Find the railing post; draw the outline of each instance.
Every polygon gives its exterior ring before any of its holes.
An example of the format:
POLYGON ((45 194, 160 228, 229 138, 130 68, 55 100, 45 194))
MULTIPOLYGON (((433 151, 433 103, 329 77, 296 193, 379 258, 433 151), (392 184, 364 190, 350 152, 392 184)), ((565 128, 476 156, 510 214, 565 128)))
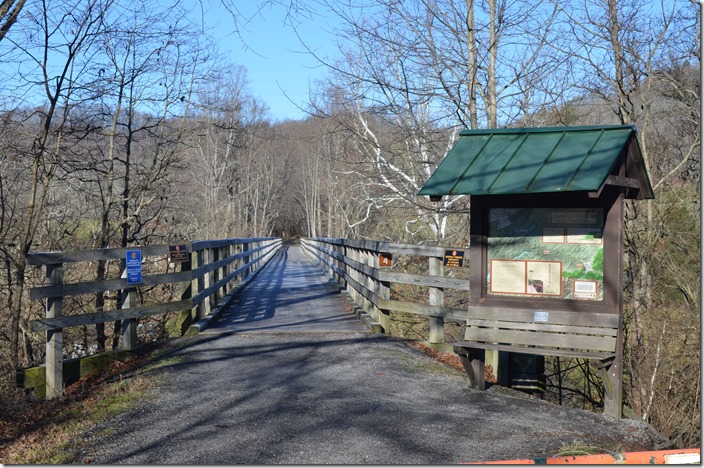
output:
MULTIPOLYGON (((230 258, 235 254, 234 249, 234 245, 229 242, 225 248, 225 257, 230 258)), ((230 276, 230 272, 231 273, 236 270, 234 268, 234 263, 230 261, 225 268, 225 275, 230 276)), ((224 284, 226 285, 223 288, 223 292, 226 296, 232 289, 232 280, 231 280, 224 284)))
POLYGON ((339 284, 339 276, 336 271, 337 265, 337 261, 334 255, 335 253, 335 246, 329 242, 328 238, 324 246, 325 250, 331 253, 322 254, 327 258, 328 262, 324 267, 328 269, 330 273, 330 279, 334 281, 337 284, 339 284))
MULTIPOLYGON (((367 313, 378 323, 380 319, 380 313, 373 302, 365 297, 363 299, 367 313)), ((370 292, 374 292, 376 288, 372 277, 363 272, 361 273, 362 284, 363 288, 370 292)), ((361 262, 365 265, 374 268, 373 255, 371 251, 363 250, 365 251, 361 251, 361 262)))
MULTIPOLYGON (((252 267, 254 268, 253 272, 256 273, 256 272, 259 268, 259 264, 261 263, 261 260, 257 260, 252 267)), ((254 249, 258 249, 262 245, 261 241, 256 241, 255 243, 254 241, 252 248, 254 249)), ((258 257, 259 256, 259 252, 253 254, 258 257)))
MULTIPOLYGON (((215 288, 217 289, 213 292, 211 304, 211 309, 218 305, 222 297, 221 290, 220 288, 215 288)), ((213 247, 211 250, 211 256, 210 261, 214 263, 220 260, 221 256, 220 257, 221 251, 220 247, 213 247)), ((216 284, 222 277, 222 272, 221 268, 216 268, 212 273, 212 284, 216 284)))
MULTIPOLYGON (((191 273, 190 285, 184 282, 182 286, 182 298, 189 299, 197 295, 199 288, 199 278, 195 277, 191 273)), ((199 267, 199 253, 192 250, 189 255, 188 267, 191 271, 199 267)), ((199 306, 195 303, 191 310, 191 320, 197 320, 199 316, 199 306)), ((184 263, 181 268, 186 268, 184 263)))
MULTIPOLYGON (((201 320, 205 318, 209 309, 209 301, 207 300, 201 300, 199 304, 197 304, 196 315, 196 320, 201 320)), ((199 274, 196 280, 196 290, 193 295, 198 294, 206 289, 207 274, 199 274)), ((199 269, 207 263, 207 252, 205 249, 197 250, 196 258, 197 256, 197 269, 199 269)))
MULTIPOLYGON (((249 275, 251 271, 251 266, 247 267, 243 273, 243 275, 242 280, 246 279, 249 275)), ((243 252, 247 252, 249 249, 250 244, 248 242, 244 242, 242 245, 243 252)), ((251 255, 248 254, 242 258, 244 262, 243 265, 246 265, 250 260, 251 255)))
MULTIPOLYGON (((203 300, 204 308, 203 312, 204 314, 204 318, 210 314, 213 308, 213 304, 214 294, 211 294, 203 300)), ((209 266, 213 261, 213 257, 214 255, 212 246, 204 249, 204 264, 209 266)), ((213 279, 215 271, 210 271, 204 275, 204 288, 207 289, 214 284, 213 279)))
MULTIPOLYGON (((46 398, 51 399, 61 397, 63 392, 63 337, 62 328, 47 330, 46 335, 46 398)), ((58 286, 63 284, 63 263, 46 265, 46 274, 45 285, 58 286)), ((48 298, 46 304, 46 318, 54 318, 62 316, 62 304, 63 296, 48 298)))
MULTIPOLYGON (((232 246, 232 255, 238 254, 242 252, 241 244, 235 242, 232 246)), ((233 270, 239 269, 243 264, 243 259, 239 258, 233 262, 233 270)), ((234 280, 236 285, 242 282, 242 274, 240 273, 235 276, 234 280)))
MULTIPOLYGON (((444 319, 440 317, 429 316, 429 343, 433 344, 442 343, 444 342, 444 319)), ((444 289, 430 286, 429 289, 429 305, 434 306, 444 306, 444 289)), ((429 257, 429 276, 444 276, 443 262, 442 258, 433 257, 429 257)))
MULTIPOLYGON (((122 320, 122 350, 129 351, 136 349, 138 344, 137 329, 137 318, 127 318, 122 320)), ((121 291, 122 299, 122 309, 126 309, 136 307, 136 288, 126 288, 121 291)), ((127 269, 125 268, 121 276, 123 278, 127 279, 127 269)))
MULTIPOLYGON (((387 334, 391 334, 390 325, 390 311, 386 309, 382 309, 375 306, 375 310, 377 315, 377 320, 380 324, 382 329, 382 333, 387 334)), ((375 288, 373 290, 377 297, 382 300, 386 300, 390 299, 390 283, 385 281, 378 281, 372 278, 371 278, 375 288)), ((374 270, 379 271, 378 260, 379 252, 370 252, 370 265, 374 270)))
MULTIPOLYGON (((352 296, 356 304, 363 306, 364 304, 359 293, 355 287, 351 287, 352 296)), ((359 263, 359 251, 355 248, 349 248, 348 253, 350 254, 350 258, 354 261, 359 263)), ((356 268, 350 267, 350 271, 351 277, 354 282, 358 284, 360 283, 359 276, 360 274, 356 268)))
POLYGON ((346 270, 346 265, 344 261, 345 257, 345 250, 342 244, 333 245, 333 249, 343 257, 339 260, 334 260, 337 262, 338 270, 339 271, 343 272, 342 275, 338 275, 338 284, 345 290, 347 286, 347 283, 345 274, 346 270))

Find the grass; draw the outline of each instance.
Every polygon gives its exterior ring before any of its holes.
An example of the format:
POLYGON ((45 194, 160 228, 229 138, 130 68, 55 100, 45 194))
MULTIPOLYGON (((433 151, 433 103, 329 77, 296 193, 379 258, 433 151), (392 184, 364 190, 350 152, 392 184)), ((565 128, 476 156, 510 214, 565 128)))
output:
MULTIPOLYGON (((22 405, 17 402, 17 411, 11 411, 12 420, 0 421, 0 464, 66 464, 75 462, 90 463, 90 456, 78 460, 84 447, 83 435, 98 425, 134 408, 149 396, 149 391, 156 383, 151 371, 177 362, 179 358, 158 359, 163 355, 173 350, 173 346, 163 343, 152 349, 137 353, 123 362, 117 362, 103 370, 85 377, 66 389, 62 399, 54 401, 38 401, 22 405)), ((102 434, 110 433, 110 428, 100 430, 102 434)))
POLYGON ((580 441, 576 441, 561 447, 554 456, 557 457, 562 457, 579 456, 623 452, 622 447, 618 446, 614 450, 610 450, 598 447, 592 446, 580 441))
POLYGON ((2 455, 3 463, 10 464, 65 464, 74 461, 81 446, 81 435, 98 424, 109 420, 119 414, 135 407, 145 396, 151 384, 146 377, 131 378, 127 383, 117 382, 104 386, 88 398, 78 401, 72 401, 68 407, 44 421, 40 428, 21 437, 8 447, 7 453, 2 455))

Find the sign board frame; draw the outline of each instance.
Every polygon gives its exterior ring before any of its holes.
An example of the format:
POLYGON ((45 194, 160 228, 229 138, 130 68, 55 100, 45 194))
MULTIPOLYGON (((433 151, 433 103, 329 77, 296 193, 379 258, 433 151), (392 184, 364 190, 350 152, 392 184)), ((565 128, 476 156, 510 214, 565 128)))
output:
MULTIPOLYGON (((587 193, 563 193, 558 202, 553 194, 491 195, 472 195, 472 215, 470 221, 470 304, 476 306, 530 308, 538 310, 562 310, 577 313, 581 311, 620 314, 622 305, 623 269, 624 198, 620 190, 604 191, 599 198, 590 198, 587 193), (560 295, 514 295, 492 294, 490 278, 491 273, 489 216, 490 211, 496 208, 509 208, 518 210, 535 208, 558 209, 562 208, 593 209, 603 210, 603 291, 594 290, 595 293, 603 294, 602 299, 598 300, 588 297, 594 288, 586 284, 580 285, 583 297, 571 298, 564 298, 560 295)), ((552 239, 550 231, 543 241, 552 239)), ((574 288, 572 282, 563 278, 562 282, 569 281, 570 288, 574 288)))

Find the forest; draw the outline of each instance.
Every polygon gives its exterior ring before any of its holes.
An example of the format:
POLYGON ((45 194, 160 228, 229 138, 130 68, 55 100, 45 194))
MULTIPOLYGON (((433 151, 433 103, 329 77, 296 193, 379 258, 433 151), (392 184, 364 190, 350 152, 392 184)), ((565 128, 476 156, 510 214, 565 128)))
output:
MULTIPOLYGON (((246 67, 223 60, 218 44, 203 24, 193 19, 191 2, 131 0, 2 0, 0 6, 0 398, 6 401, 25 398, 15 386, 15 371, 44 362, 43 334, 30 332, 28 322, 44 315, 42 303, 29 300, 28 289, 44 281, 41 273, 26 263, 28 252, 184 243, 197 240, 258 236, 327 236, 433 245, 463 245, 467 243, 471 198, 451 195, 436 204, 416 194, 464 129, 634 124, 656 199, 626 204, 624 402, 640 417, 681 447, 700 446, 701 386, 701 121, 701 4, 692 0, 267 0, 260 4, 287 10, 290 23, 273 27, 296 27, 297 14, 315 18, 321 12, 335 17, 336 57, 319 56, 303 34, 300 45, 327 71, 312 87, 305 120, 274 121, 265 102, 252 95, 246 67)), ((83 328, 64 340, 66 356, 120 346, 111 330, 83 328)), ((99 311, 116 298, 97 294, 64 306, 69 310, 99 311)), ((96 280, 114 275, 116 266, 98 261, 91 271, 73 272, 96 280)), ((233 32, 246 25, 234 0, 221 0, 230 13, 233 32)))

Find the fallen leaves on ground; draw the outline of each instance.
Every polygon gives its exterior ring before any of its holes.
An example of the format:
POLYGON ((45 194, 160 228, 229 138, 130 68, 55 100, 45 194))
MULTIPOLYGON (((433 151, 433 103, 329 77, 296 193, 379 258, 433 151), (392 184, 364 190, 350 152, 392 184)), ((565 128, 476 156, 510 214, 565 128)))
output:
POLYGON ((422 352, 437 361, 451 368, 464 372, 464 367, 460 358, 454 353, 438 351, 421 342, 414 342, 413 345, 422 352))

